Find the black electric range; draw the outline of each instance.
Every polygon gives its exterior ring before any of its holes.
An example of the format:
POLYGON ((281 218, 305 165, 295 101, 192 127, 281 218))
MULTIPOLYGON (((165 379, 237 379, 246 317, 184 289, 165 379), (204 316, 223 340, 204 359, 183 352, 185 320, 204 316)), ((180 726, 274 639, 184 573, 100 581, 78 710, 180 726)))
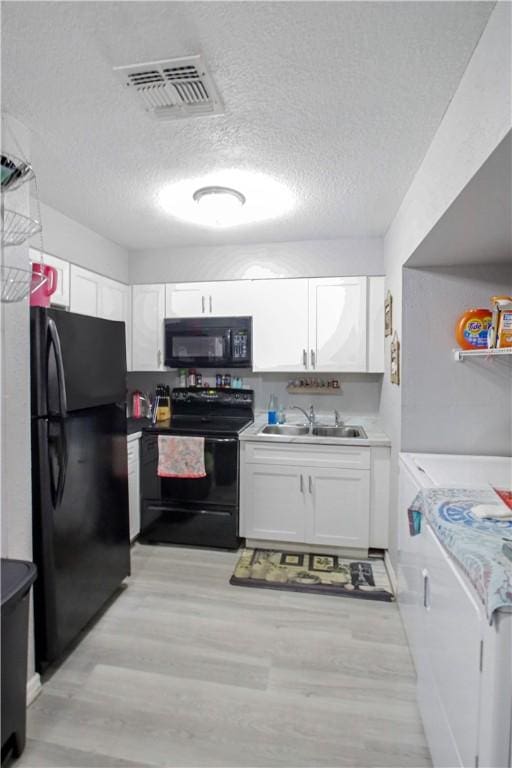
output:
POLYGON ((140 540, 146 543, 166 543, 236 549, 240 542, 238 534, 239 500, 239 433, 253 421, 254 394, 252 390, 221 389, 175 388, 171 396, 171 419, 143 428, 141 466, 142 495, 140 540), (158 439, 160 435, 204 437, 205 478, 159 477, 157 473, 158 461, 158 439))

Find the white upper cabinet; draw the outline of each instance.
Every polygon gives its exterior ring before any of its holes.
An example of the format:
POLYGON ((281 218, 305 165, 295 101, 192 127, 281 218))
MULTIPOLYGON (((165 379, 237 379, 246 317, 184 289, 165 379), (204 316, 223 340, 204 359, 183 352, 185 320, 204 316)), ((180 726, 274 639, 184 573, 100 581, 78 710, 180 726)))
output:
MULTIPOLYGON (((53 256, 49 254, 43 253, 43 262, 55 268, 57 272, 57 289, 50 298, 50 302, 52 306, 69 307, 70 303, 70 264, 62 259, 53 256)), ((41 252, 29 247, 29 255, 31 263, 38 262, 41 260, 41 252)))
POLYGON ((308 279, 266 279, 252 281, 253 346, 253 371, 281 371, 290 372, 307 370, 308 358, 308 279))
POLYGON ((252 315, 251 298, 251 281, 236 280, 238 281, 222 281, 199 283, 179 283, 166 285, 165 305, 165 317, 234 316, 252 315))
POLYGON ((99 276, 99 285, 98 316, 110 320, 122 321, 125 322, 127 370, 132 370, 132 349, 131 326, 131 287, 117 281, 101 276, 99 276))
POLYGON ((367 371, 367 277, 342 277, 344 278, 309 279, 309 369, 316 371, 367 371))
POLYGON ((72 312, 97 317, 99 313, 100 275, 72 264, 71 267, 70 292, 70 308, 72 312))
POLYGON ((129 302, 130 288, 126 285, 98 275, 99 279, 98 316, 107 319, 127 322, 129 314, 129 302))
POLYGON ((164 347, 165 285, 161 284, 132 286, 132 370, 141 371, 147 370, 154 371, 163 369, 164 347))

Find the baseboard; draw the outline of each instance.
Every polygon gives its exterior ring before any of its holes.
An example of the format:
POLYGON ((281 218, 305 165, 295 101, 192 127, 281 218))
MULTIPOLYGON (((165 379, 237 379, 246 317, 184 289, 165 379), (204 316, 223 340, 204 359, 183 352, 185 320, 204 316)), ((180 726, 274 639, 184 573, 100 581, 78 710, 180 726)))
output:
POLYGON ((42 686, 39 673, 34 673, 34 675, 28 680, 26 689, 27 703, 27 707, 31 705, 41 692, 42 690, 42 686))
POLYGON ((398 594, 398 584, 395 572, 389 555, 389 551, 385 550, 384 556, 384 560, 389 579, 395 595, 396 597, 398 594))

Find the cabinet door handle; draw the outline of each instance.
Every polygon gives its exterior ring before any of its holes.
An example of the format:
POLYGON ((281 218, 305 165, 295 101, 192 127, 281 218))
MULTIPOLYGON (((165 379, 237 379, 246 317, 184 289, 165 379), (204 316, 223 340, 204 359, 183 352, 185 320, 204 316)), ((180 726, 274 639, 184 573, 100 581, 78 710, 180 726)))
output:
POLYGON ((205 311, 205 297, 203 296, 201 297, 202 301, 202 312, 204 315, 205 311))
POLYGON ((303 476, 304 475, 300 474, 300 492, 303 493, 304 493, 304 487, 303 476))
POLYGON ((311 366, 314 370, 315 368, 316 362, 316 358, 315 353, 313 349, 312 348, 310 353, 311 355, 311 366))
POLYGON ((211 314, 213 310, 212 307, 212 297, 210 294, 209 299, 209 310, 211 314))
POLYGON ((305 369, 307 369, 308 365, 307 364, 307 353, 306 349, 303 349, 303 364, 305 369))
POLYGON ((311 494, 313 493, 313 489, 312 476, 310 475, 309 474, 308 479, 309 493, 311 494))
POLYGON ((425 569, 422 570, 423 582, 423 604, 426 609, 429 610, 431 606, 430 593, 430 581, 428 571, 425 569))

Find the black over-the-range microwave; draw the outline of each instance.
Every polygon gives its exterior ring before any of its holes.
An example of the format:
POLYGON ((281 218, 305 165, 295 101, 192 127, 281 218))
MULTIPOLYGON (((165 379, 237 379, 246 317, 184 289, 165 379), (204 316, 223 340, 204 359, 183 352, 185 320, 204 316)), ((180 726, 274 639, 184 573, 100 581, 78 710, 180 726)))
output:
POLYGON ((165 365, 172 368, 189 367, 216 368, 252 368, 252 317, 211 317, 189 318, 169 318, 165 320, 165 365))

